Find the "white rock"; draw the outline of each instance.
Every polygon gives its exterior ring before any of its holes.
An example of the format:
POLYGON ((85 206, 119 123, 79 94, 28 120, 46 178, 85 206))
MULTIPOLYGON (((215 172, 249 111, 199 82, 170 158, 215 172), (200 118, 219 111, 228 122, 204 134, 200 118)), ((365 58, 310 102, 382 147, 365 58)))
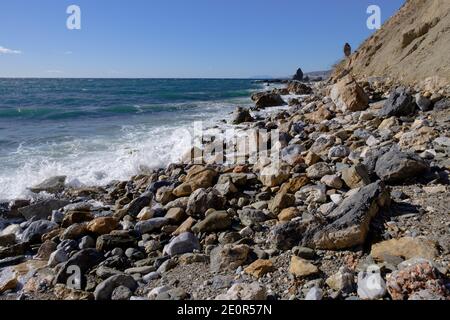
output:
POLYGON ((343 197, 339 194, 333 194, 331 195, 330 196, 330 197, 333 203, 337 205, 338 205, 343 201, 343 197))
POLYGON ((312 287, 314 288, 310 289, 305 298, 305 300, 309 301, 313 301, 322 300, 323 296, 323 290, 317 287, 312 287))
POLYGON ((370 272, 361 271, 358 275, 358 280, 357 284, 358 286, 357 292, 359 297, 364 300, 376 300, 382 298, 387 293, 386 284, 379 271, 370 272))
POLYGON ((66 262, 69 258, 68 254, 62 249, 59 249, 55 251, 50 255, 47 266, 48 265, 50 267, 54 267, 63 262, 66 262))
POLYGON ((261 301, 267 299, 267 292, 264 286, 263 286, 257 282, 250 283, 252 284, 242 283, 234 284, 227 292, 216 297, 216 300, 257 300, 261 301))
POLYGON ((157 287, 151 290, 148 295, 148 298, 153 300, 154 299, 160 294, 168 291, 172 289, 171 288, 167 286, 160 286, 162 287, 157 287))

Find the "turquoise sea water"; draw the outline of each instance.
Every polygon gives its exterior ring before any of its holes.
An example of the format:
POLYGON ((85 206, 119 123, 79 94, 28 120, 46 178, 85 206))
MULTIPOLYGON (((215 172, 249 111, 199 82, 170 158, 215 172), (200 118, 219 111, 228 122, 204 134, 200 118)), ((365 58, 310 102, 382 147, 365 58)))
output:
POLYGON ((261 86, 250 80, 174 79, 0 79, 0 199, 10 199, 27 195, 26 188, 50 176, 61 174, 67 175, 70 184, 101 185, 115 179, 125 179, 145 168, 164 166, 178 158, 189 147, 178 131, 183 128, 191 128, 194 121, 202 120, 206 125, 228 118, 228 114, 238 105, 250 105, 250 94, 261 86))

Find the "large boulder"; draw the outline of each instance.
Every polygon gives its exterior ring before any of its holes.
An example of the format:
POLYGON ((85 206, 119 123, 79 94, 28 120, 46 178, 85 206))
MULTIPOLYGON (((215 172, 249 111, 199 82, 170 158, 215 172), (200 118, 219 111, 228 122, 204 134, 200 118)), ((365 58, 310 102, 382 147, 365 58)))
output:
POLYGON ((330 97, 337 107, 339 109, 343 112, 350 111, 354 112, 366 110, 369 106, 369 99, 366 93, 350 75, 348 75, 342 79, 333 86, 331 90, 330 97))
POLYGON ((303 239, 303 243, 307 246, 319 249, 328 250, 337 250, 350 248, 364 244, 368 233, 370 224, 373 218, 377 216, 381 208, 387 207, 390 203, 390 196, 388 191, 382 182, 378 181, 360 189, 360 191, 343 200, 339 206, 329 214, 330 219, 335 219, 334 221, 318 229, 314 232, 312 237, 307 236, 303 239))
POLYGON ((268 107, 281 106, 286 105, 286 103, 281 97, 279 94, 268 92, 263 94, 257 99, 255 104, 257 109, 263 109, 268 107))
POLYGON ((296 73, 293 77, 293 80, 299 81, 303 81, 304 74, 301 68, 299 68, 296 73))
POLYGON ((389 184, 402 182, 408 179, 416 177, 427 171, 429 167, 427 163, 415 154, 402 152, 395 147, 393 147, 386 153, 378 158, 375 168, 375 172, 379 178, 389 184))
POLYGON ((290 81, 287 87, 289 93, 299 95, 305 95, 312 94, 313 91, 312 88, 305 84, 298 81, 290 81))
POLYGON ((380 110, 379 115, 382 117, 390 117, 394 116, 398 117, 403 116, 407 116, 411 115, 415 113, 417 109, 417 105, 414 98, 405 87, 400 87, 393 91, 390 95, 387 101, 385 102, 384 107, 380 110))
POLYGON ((48 179, 47 179, 39 184, 28 189, 34 193, 36 193, 45 192, 54 194, 63 191, 65 186, 66 176, 56 176, 48 179))
POLYGON ((250 113, 249 110, 241 107, 237 107, 233 113, 232 118, 232 124, 238 125, 239 124, 247 122, 252 122, 253 120, 253 118, 250 113))

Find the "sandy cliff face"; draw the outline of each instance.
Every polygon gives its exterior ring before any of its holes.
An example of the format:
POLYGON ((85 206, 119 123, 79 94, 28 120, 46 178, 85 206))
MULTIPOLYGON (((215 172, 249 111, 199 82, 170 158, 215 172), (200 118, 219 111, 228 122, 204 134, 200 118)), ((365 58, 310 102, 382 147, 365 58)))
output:
POLYGON ((450 0, 407 0, 404 6, 374 34, 364 42, 352 56, 339 64, 334 72, 335 76, 345 68, 359 78, 378 76, 388 77, 405 84, 413 85, 418 84, 428 78, 433 77, 432 83, 440 87, 450 84, 450 0))

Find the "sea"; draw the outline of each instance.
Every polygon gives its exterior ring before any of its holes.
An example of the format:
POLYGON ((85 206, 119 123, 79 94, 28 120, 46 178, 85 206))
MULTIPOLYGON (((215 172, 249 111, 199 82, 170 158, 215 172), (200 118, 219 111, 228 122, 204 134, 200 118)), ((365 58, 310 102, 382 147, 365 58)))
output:
POLYGON ((114 180, 125 180, 148 169, 163 167, 178 160, 191 147, 191 141, 184 132, 193 130, 193 123, 201 121, 205 127, 214 125, 230 118, 229 114, 238 106, 252 106, 250 97, 253 91, 261 90, 263 84, 246 79, 4 79, 0 80, 0 200, 7 200, 32 197, 27 188, 55 175, 66 175, 68 185, 77 186, 105 185, 114 180))

